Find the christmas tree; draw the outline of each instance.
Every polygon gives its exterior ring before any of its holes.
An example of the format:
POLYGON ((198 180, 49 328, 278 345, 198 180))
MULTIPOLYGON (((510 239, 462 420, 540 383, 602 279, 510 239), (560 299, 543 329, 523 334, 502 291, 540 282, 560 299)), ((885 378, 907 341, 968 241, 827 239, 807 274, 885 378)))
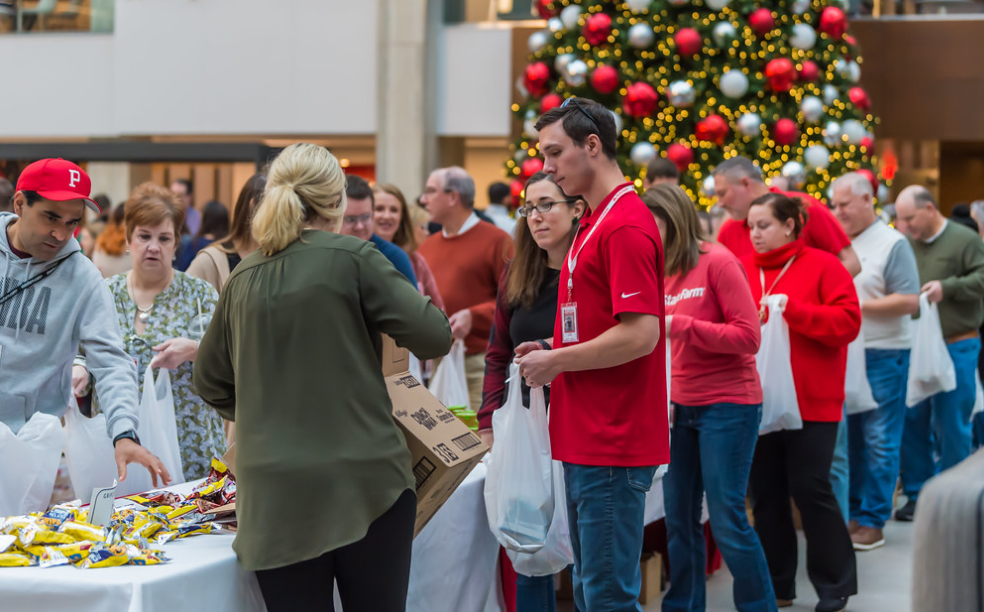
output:
POLYGON ((526 101, 511 108, 523 124, 523 133, 506 165, 517 197, 526 178, 542 167, 536 146, 535 119, 570 96, 582 96, 598 101, 613 111, 620 133, 618 154, 621 167, 640 186, 647 162, 655 155, 664 155, 681 170, 682 185, 705 209, 713 203, 712 169, 723 160, 740 154, 757 162, 767 177, 786 176, 793 187, 824 199, 832 179, 852 170, 867 173, 877 192, 872 127, 876 121, 866 92, 858 84, 861 61, 855 40, 849 35, 843 0, 533 0, 547 27, 529 37, 530 58, 519 83, 526 101))

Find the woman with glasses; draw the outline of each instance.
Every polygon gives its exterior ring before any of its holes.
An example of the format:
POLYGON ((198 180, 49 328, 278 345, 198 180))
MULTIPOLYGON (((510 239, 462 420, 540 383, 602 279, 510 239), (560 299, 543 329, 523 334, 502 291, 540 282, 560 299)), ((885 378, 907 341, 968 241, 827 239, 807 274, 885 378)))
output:
POLYGON ((641 196, 656 219, 665 254, 665 280, 666 328, 672 351, 671 401, 674 413, 671 435, 671 462, 663 483, 671 580, 661 608, 666 612, 705 610, 706 604, 705 579, 705 540, 700 520, 705 490, 713 535, 734 577, 734 603, 738 612, 763 612, 777 609, 765 554, 745 511, 745 494, 761 417, 762 394, 755 358, 760 342, 760 322, 744 270, 738 259, 721 245, 705 242, 694 203, 684 190, 674 184, 657 184, 641 196))
MULTIPOLYGON (((493 326, 487 352, 482 406, 478 414, 480 435, 491 448, 494 441, 491 425, 492 415, 505 401, 507 368, 513 357, 515 347, 524 342, 535 341, 551 345, 557 309, 558 283, 561 268, 586 204, 576 197, 566 196, 547 174, 539 172, 526 182, 525 205, 520 208, 515 238, 516 254, 504 272, 498 293, 493 326)), ((552 612, 556 609, 553 576, 531 577, 518 575, 516 580, 517 612, 552 612)), ((524 405, 529 407, 529 387, 522 381, 522 394, 524 405)), ((549 387, 543 390, 549 395, 549 387)))

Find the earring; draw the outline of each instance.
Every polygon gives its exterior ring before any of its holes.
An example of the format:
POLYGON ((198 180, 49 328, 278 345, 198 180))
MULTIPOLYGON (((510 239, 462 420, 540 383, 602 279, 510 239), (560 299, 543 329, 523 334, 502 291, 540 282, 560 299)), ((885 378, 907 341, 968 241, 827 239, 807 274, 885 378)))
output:
POLYGON ((791 234, 791 232, 787 232, 786 231, 785 236, 789 237, 791 234))
POLYGON ((130 250, 128 248, 125 250, 125 254, 130 254, 130 250))

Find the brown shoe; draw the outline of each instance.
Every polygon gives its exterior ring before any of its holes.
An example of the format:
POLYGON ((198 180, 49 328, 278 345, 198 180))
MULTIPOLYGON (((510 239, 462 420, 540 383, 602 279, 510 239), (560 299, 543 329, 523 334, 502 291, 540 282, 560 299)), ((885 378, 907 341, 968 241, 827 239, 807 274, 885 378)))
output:
POLYGON ((782 599, 776 598, 777 608, 782 608, 791 607, 793 604, 793 600, 782 599))
POLYGON ((868 551, 883 546, 885 542, 882 530, 869 527, 861 526, 851 537, 853 548, 858 551, 868 551))
POLYGON ((856 520, 850 520, 848 523, 849 533, 853 536, 860 528, 860 523, 856 520))

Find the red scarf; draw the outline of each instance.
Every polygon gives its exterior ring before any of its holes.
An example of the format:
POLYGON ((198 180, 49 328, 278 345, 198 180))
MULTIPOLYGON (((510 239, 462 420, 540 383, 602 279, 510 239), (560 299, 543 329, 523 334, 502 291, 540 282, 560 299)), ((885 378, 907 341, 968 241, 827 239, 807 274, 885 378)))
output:
POLYGON ((764 253, 754 253, 754 262, 757 267, 767 269, 779 268, 783 266, 793 257, 801 253, 805 247, 801 239, 797 239, 790 243, 783 246, 764 253))

